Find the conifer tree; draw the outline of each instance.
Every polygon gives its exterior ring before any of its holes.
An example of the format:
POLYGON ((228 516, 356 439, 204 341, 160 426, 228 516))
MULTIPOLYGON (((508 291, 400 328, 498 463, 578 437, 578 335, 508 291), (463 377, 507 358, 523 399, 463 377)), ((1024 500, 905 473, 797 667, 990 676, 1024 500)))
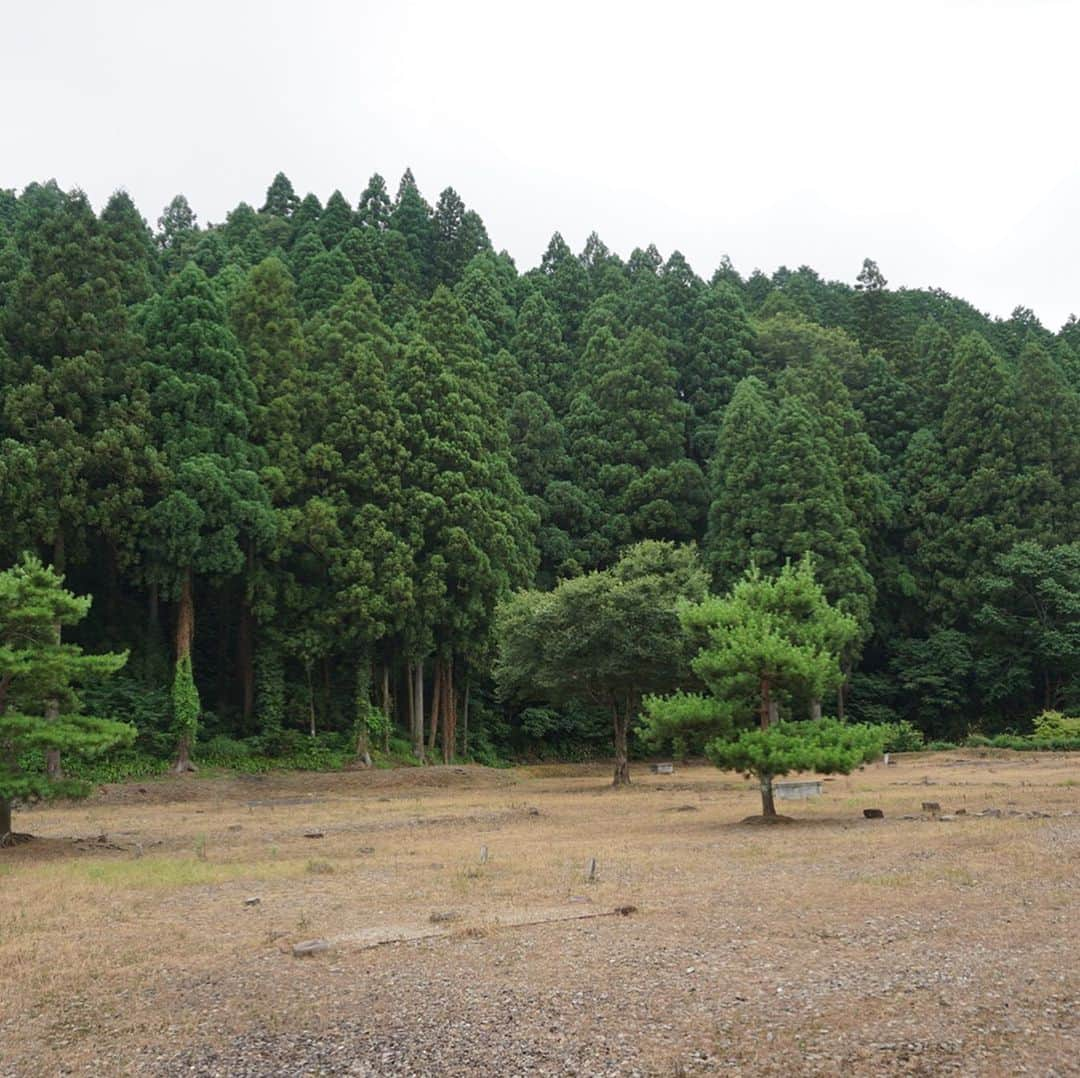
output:
POLYGON ((689 428, 689 443, 692 457, 700 463, 707 461, 712 455, 723 413, 737 385, 751 370, 754 335, 740 297, 729 285, 719 284, 692 293, 692 301, 687 310, 686 346, 677 360, 678 385, 680 396, 692 409, 689 428))
POLYGON ((348 202, 339 190, 335 190, 329 198, 318 221, 317 231, 327 250, 332 250, 343 240, 353 226, 353 211, 348 202))
POLYGON ((416 266, 422 282, 430 281, 433 273, 434 233, 431 208, 421 196, 410 168, 406 170, 401 179, 389 221, 390 229, 402 235, 405 239, 409 255, 416 266))
POLYGON ((84 654, 80 646, 60 642, 57 628, 73 626, 84 618, 90 606, 90 597, 79 598, 63 587, 63 577, 31 556, 24 556, 16 565, 0 574, 0 848, 28 836, 15 835, 12 826, 12 801, 88 794, 90 784, 33 769, 26 761, 29 750, 91 756, 134 741, 135 729, 129 725, 82 714, 78 691, 82 685, 118 670, 126 660, 126 654, 84 654))
POLYGON ((266 493, 254 468, 254 456, 248 437, 256 395, 237 342, 228 326, 223 305, 208 278, 190 263, 146 310, 145 332, 152 363, 150 372, 157 441, 169 472, 148 514, 146 544, 148 580, 176 600, 174 703, 177 743, 176 770, 191 768, 190 752, 196 735, 199 706, 192 670, 196 578, 203 575, 224 579, 243 570, 247 549, 272 540, 274 525, 266 493))
POLYGON ((683 626, 690 636, 707 641, 690 665, 709 690, 707 694, 687 693, 646 701, 646 739, 655 743, 687 732, 719 734, 705 746, 708 755, 718 767, 752 773, 759 780, 764 818, 776 819, 772 780, 793 770, 846 773, 881 753, 883 736, 867 727, 846 725, 828 718, 804 722, 777 722, 775 699, 781 691, 818 699, 841 682, 840 655, 859 631, 854 620, 832 607, 815 581, 811 558, 805 557, 795 566, 789 561, 776 576, 766 576, 755 565, 724 595, 682 609, 683 626), (731 735, 756 714, 758 729, 731 735))
POLYGON ((358 200, 357 217, 361 225, 379 230, 384 230, 389 227, 392 204, 384 178, 378 173, 374 173, 358 200))
MULTIPOLYGON (((445 288, 439 287, 420 313, 420 336, 407 347, 403 363, 394 370, 394 384, 408 451, 406 482, 406 531, 415 559, 413 607, 405 633, 407 651, 414 662, 435 654, 437 675, 452 686, 455 658, 482 652, 496 601, 512 587, 528 583, 536 569, 535 531, 537 522, 512 471, 506 427, 495 407, 494 387, 463 308, 445 288)), ((443 755, 452 754, 453 693, 446 694, 451 711, 443 711, 443 755)))
POLYGON ((330 251, 317 254, 310 260, 300 274, 298 282, 298 298, 305 313, 310 316, 331 306, 342 294, 355 275, 353 267, 348 258, 338 247, 330 251))
POLYGON ((156 237, 158 245, 162 250, 163 267, 167 273, 179 270, 190 256, 197 233, 196 216, 184 194, 178 194, 171 201, 157 221, 158 231, 156 237))
POLYGON ((127 192, 120 190, 111 196, 101 214, 101 230, 105 242, 111 249, 111 255, 118 267, 119 285, 123 302, 128 305, 145 301, 153 290, 157 273, 156 254, 152 235, 145 220, 138 211, 127 192))
POLYGON ((271 183, 267 190, 264 204, 260 212, 285 219, 291 218, 301 203, 290 181, 283 172, 278 172, 271 183))

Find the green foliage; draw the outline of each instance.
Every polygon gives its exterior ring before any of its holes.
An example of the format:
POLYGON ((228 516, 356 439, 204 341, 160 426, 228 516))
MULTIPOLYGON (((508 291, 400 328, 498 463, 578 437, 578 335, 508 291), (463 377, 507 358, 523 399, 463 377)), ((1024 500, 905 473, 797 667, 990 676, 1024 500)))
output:
POLYGON ((1069 717, 1058 711, 1048 710, 1039 714, 1034 721, 1033 735, 1037 740, 1080 739, 1080 717, 1069 717))
POLYGON ((177 741, 186 741, 189 747, 193 745, 197 736, 202 709, 198 691, 193 678, 190 655, 176 661, 171 693, 173 728, 177 741))
POLYGON ((734 739, 717 738, 706 744, 706 754, 717 767, 752 774, 761 778, 774 778, 796 771, 809 771, 826 774, 848 774, 858 766, 879 757, 883 752, 885 730, 868 724, 845 724, 829 717, 814 721, 781 722, 764 729, 745 730, 734 739))
POLYGON ((561 582, 552 592, 521 591, 500 605, 496 615, 496 634, 500 645, 494 673, 502 699, 517 702, 590 703, 608 710, 613 720, 616 752, 616 783, 626 781, 627 734, 643 694, 668 691, 692 680, 686 672, 691 652, 689 638, 681 627, 678 610, 681 602, 701 600, 706 582, 694 549, 657 541, 647 541, 630 548, 612 568, 561 582))
POLYGON ((923 749, 925 740, 922 731, 906 720, 901 720, 897 722, 884 724, 879 727, 884 736, 883 751, 892 753, 905 752, 915 752, 923 749))
MULTIPOLYGON (((597 708, 535 691, 519 712, 490 704, 494 608, 511 591, 579 579, 582 603, 616 584, 591 578, 639 539, 700 544, 716 589, 732 588, 752 561, 766 579, 809 552, 825 599, 857 625, 825 679, 790 671, 773 685, 770 703, 794 718, 831 699, 862 722, 911 724, 931 739, 1025 729, 1032 713, 1080 708, 1076 547, 1080 540, 1080 326, 1074 318, 1053 335, 1023 306, 996 320, 940 290, 893 289, 870 258, 852 283, 825 280, 809 266, 741 275, 726 257, 707 284, 681 254, 643 245, 621 259, 594 232, 577 255, 556 232, 537 267, 521 274, 507 254, 495 254, 481 218, 448 186, 432 209, 407 171, 393 199, 377 173, 353 206, 339 190, 324 205, 277 173, 263 199, 234 206, 221 224, 201 225, 182 194, 165 207, 153 236, 130 197, 118 190, 96 214, 85 196, 47 181, 0 197, 0 568, 29 548, 46 552, 98 601, 75 631, 90 651, 134 646, 138 675, 80 688, 89 713, 136 724, 139 751, 165 755, 173 746, 169 669, 184 654, 209 710, 201 735, 252 744, 244 768, 307 751, 302 729, 328 730, 351 752, 364 731, 373 749, 406 726, 405 668, 414 660, 455 670, 459 709, 466 676, 474 693, 469 750, 493 762, 514 754, 588 755, 601 743, 597 708), (371 706, 387 667, 393 731, 371 706), (357 666, 371 662, 375 686, 359 685, 357 666)), ((748 674, 716 696, 690 674, 659 739, 695 750, 760 707, 761 686, 748 674)))
POLYGON ((857 634, 857 622, 828 604, 808 556, 795 566, 788 562, 776 577, 767 577, 754 565, 726 596, 683 607, 680 618, 685 631, 701 645, 690 666, 709 692, 648 698, 642 735, 655 747, 682 737, 691 746, 707 739, 705 751, 717 766, 754 773, 762 780, 763 813, 773 816, 771 778, 792 770, 846 771, 879 751, 885 734, 877 726, 847 725, 829 719, 777 723, 774 718, 781 692, 790 700, 818 700, 842 680, 838 656, 857 634), (757 710, 761 729, 739 732, 757 710))
MULTIPOLYGON (((81 713, 80 687, 115 672, 126 662, 126 654, 87 654, 77 645, 60 642, 60 629, 80 623, 90 607, 90 598, 79 598, 63 587, 63 578, 29 554, 12 568, 0 573, 0 807, 8 818, 12 801, 86 794, 86 784, 40 766, 36 759, 31 767, 24 766, 27 753, 57 751, 69 757, 93 757, 135 741, 134 727, 81 713)), ((4 835, 9 831, 9 820, 4 818, 4 835)))

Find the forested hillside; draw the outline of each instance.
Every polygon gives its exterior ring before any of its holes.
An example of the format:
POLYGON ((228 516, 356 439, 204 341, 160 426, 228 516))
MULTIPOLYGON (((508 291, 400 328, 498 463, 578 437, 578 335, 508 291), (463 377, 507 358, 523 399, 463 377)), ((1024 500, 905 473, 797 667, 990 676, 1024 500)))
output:
POLYGON ((202 714, 201 739, 247 739, 268 753, 287 752, 308 734, 357 740, 359 753, 443 726, 454 745, 487 754, 578 751, 607 744, 606 718, 583 711, 503 708, 491 692, 494 606, 504 594, 610 565, 625 546, 646 537, 698 543, 716 591, 726 589, 755 561, 767 574, 810 550, 829 599, 858 620, 860 638, 845 656, 846 686, 829 710, 872 721, 909 719, 933 737, 1026 728, 1040 709, 1080 703, 1077 597, 1080 590, 1080 393, 1080 322, 1050 332, 1022 307, 1000 321, 941 291, 893 290, 870 259, 852 285, 824 280, 809 267, 743 275, 728 261, 701 278, 677 251, 664 258, 651 244, 619 258, 594 233, 578 254, 554 234, 539 267, 523 272, 493 246, 481 218, 449 187, 431 207, 408 171, 393 194, 378 174, 361 190, 300 197, 280 173, 258 207, 242 203, 219 225, 201 225, 183 195, 172 200, 152 230, 123 191, 96 213, 82 193, 47 183, 0 194, 0 569, 31 549, 95 601, 76 638, 91 647, 131 651, 127 667, 94 701, 99 712, 137 722, 143 750, 171 756, 187 708, 202 714))

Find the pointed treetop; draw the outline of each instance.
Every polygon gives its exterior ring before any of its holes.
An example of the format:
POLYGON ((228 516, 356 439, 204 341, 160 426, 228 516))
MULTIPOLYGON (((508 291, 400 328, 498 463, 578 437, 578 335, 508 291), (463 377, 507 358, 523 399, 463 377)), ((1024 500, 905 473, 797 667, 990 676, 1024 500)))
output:
POLYGON ((860 291, 877 292, 884 290, 888 283, 881 272, 876 262, 867 257, 863 262, 861 270, 857 277, 856 289, 860 291))
POLYGON ((266 193, 266 200, 260 212, 284 218, 291 217, 300 204, 299 200, 290 181, 283 172, 278 172, 274 178, 266 193))
POLYGON ((358 201, 357 212, 361 223, 371 228, 384 229, 388 227, 392 206, 385 180, 379 173, 374 173, 368 182, 358 201))

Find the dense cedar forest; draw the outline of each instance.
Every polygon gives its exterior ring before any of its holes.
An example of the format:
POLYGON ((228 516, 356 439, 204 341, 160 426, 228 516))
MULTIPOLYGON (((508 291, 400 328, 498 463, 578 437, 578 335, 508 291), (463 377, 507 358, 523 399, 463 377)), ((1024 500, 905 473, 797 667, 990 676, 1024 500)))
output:
POLYGON ((610 566, 628 544, 651 538, 697 543, 715 591, 725 590, 754 562, 769 574, 810 550, 828 598, 858 621, 858 640, 844 656, 846 684, 825 710, 873 722, 908 719, 934 738, 1027 729, 1037 711, 1080 703, 1076 601, 1080 582, 1080 322, 1052 332, 1023 307, 997 320, 940 290, 893 290, 869 258, 852 284, 824 280, 808 266, 742 275, 726 258, 708 279, 650 245, 619 258, 594 233, 579 253, 554 234, 539 266, 524 273, 493 247, 481 218, 449 187, 431 207, 407 171, 394 194, 377 174, 362 191, 300 197, 279 173, 259 207, 240 203, 221 224, 203 224, 179 194, 151 228, 123 191, 96 213, 83 193, 47 183, 0 195, 0 569, 32 550, 95 602, 70 638, 94 649, 129 650, 127 666, 91 697, 96 712, 136 722, 143 753, 171 756, 186 714, 201 714, 200 744, 254 743, 263 753, 289 753, 310 736, 373 751, 405 743, 420 698, 428 731, 450 730, 451 749, 483 758, 608 751, 608 719, 583 707, 507 706, 492 691, 494 607, 502 596, 610 566))

